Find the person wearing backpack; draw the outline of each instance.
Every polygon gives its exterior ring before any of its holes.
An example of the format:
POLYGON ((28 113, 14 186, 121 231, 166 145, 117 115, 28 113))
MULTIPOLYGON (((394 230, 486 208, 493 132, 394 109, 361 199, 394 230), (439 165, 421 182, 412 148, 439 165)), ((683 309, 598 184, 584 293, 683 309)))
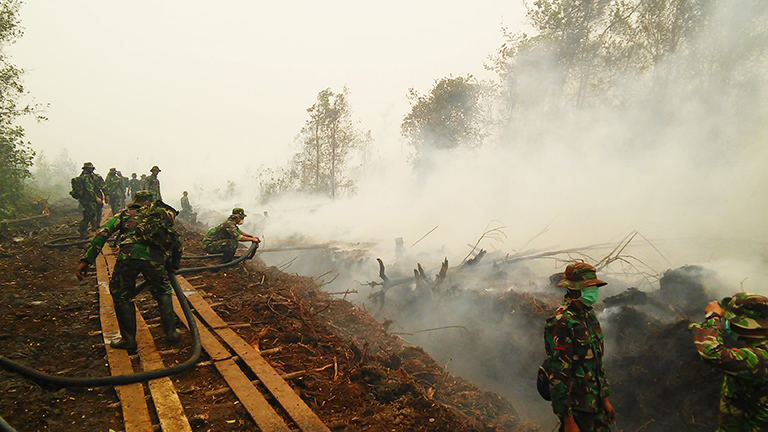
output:
POLYGON ((177 329, 171 294, 172 288, 169 282, 168 273, 179 269, 182 252, 181 240, 173 228, 173 224, 177 213, 174 209, 160 201, 153 201, 151 192, 143 190, 136 193, 133 202, 109 219, 93 239, 78 263, 76 275, 81 281, 87 269, 95 260, 109 237, 113 234, 117 235, 116 246, 119 250, 109 285, 122 338, 109 344, 114 348, 134 351, 136 347, 136 309, 132 300, 141 291, 136 285, 136 279, 139 273, 143 275, 153 297, 157 302, 160 313, 161 324, 169 343, 176 343, 180 337, 180 333, 177 329))
POLYGON ((203 249, 209 253, 223 253, 223 262, 228 262, 233 259, 239 242, 242 241, 260 242, 259 238, 243 232, 239 229, 238 225, 242 224, 246 215, 243 208, 234 208, 231 215, 222 223, 208 230, 203 239, 203 249))
POLYGON ((82 168, 82 173, 71 180, 72 189, 69 195, 78 200, 82 209, 83 217, 78 229, 81 238, 87 238, 88 234, 88 226, 91 225, 94 231, 98 230, 101 222, 101 210, 105 201, 104 188, 105 190, 105 183, 102 177, 94 172, 96 167, 90 162, 85 162, 82 168))
POLYGON ((113 215, 117 214, 124 206, 125 202, 125 186, 123 180, 116 169, 117 168, 111 168, 105 180, 105 189, 112 212, 113 215))
POLYGON ((603 332, 592 306, 598 299, 598 289, 607 283, 596 278, 596 268, 586 263, 578 262, 567 265, 563 280, 556 285, 567 289, 564 301, 546 323, 544 333, 545 347, 547 355, 544 366, 547 371, 550 397, 553 410, 560 420, 560 432, 609 431, 609 425, 615 422, 616 413, 609 401, 610 391, 602 361, 604 351, 603 332))

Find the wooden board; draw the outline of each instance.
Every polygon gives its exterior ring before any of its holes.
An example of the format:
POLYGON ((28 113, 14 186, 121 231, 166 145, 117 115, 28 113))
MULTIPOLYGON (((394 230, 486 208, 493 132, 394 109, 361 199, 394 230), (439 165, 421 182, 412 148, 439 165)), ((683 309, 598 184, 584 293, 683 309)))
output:
MULTIPOLYGON (((148 384, 154 405, 163 431, 174 432, 191 432, 192 430, 170 377, 165 377, 149 381, 148 384)), ((160 356, 157 352, 152 336, 141 314, 137 314, 137 332, 138 354, 140 355, 142 367, 144 371, 160 369, 165 367, 160 356)))
POLYGON ((199 314, 214 330, 240 357, 246 363, 275 398, 286 411, 302 432, 329 432, 330 430, 296 393, 290 386, 255 349, 241 338, 232 330, 227 325, 213 310, 205 299, 192 291, 192 286, 187 284, 189 289, 185 289, 180 283, 186 296, 199 314))
MULTIPOLYGON (((110 341, 119 337, 119 328, 115 316, 114 307, 108 287, 109 279, 109 274, 114 263, 114 255, 100 256, 96 260, 97 275, 99 290, 101 324, 111 373, 114 376, 134 373, 127 351, 114 349, 109 345, 110 341)), ((149 431, 153 430, 146 401, 144 395, 144 386, 139 383, 115 387, 121 404, 126 432, 141 431, 149 431)))

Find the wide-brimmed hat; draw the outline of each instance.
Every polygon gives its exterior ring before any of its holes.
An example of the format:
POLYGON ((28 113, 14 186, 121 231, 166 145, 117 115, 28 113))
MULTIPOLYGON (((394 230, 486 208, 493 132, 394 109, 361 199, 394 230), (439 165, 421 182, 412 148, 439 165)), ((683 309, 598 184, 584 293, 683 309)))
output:
POLYGON ((155 170, 159 172, 161 171, 159 167, 157 165, 153 166, 150 170, 150 172, 155 171, 155 170))
POLYGON ((245 217, 246 217, 246 215, 243 208, 234 208, 232 211, 232 216, 245 217))
POLYGON ((572 263, 567 266, 563 275, 564 279, 557 284, 557 286, 573 290, 579 290, 594 286, 600 287, 608 284, 601 280, 597 279, 596 274, 596 269, 591 265, 581 262, 576 263, 572 263))
POLYGON ((724 298, 720 303, 725 312, 724 318, 729 321, 730 325, 749 330, 762 329, 768 329, 768 297, 756 294, 742 292, 729 297, 724 298))
POLYGON ((83 169, 89 168, 91 169, 95 169, 94 165, 90 162, 85 162, 82 168, 83 169))

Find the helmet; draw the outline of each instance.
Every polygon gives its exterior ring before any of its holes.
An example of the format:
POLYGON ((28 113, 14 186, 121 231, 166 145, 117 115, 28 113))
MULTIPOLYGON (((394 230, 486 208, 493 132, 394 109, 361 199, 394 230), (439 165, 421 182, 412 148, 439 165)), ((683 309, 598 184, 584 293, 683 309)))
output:
POLYGON ((557 284, 558 287, 562 287, 574 290, 579 290, 594 286, 600 287, 608 284, 607 283, 596 278, 596 269, 591 265, 581 262, 572 263, 567 266, 563 275, 564 279, 557 284))
POLYGON ((768 329, 768 297, 760 295, 743 292, 726 298, 721 301, 721 306, 725 310, 725 314, 724 318, 729 321, 730 325, 743 329, 751 330, 760 329, 768 329))
POLYGON ((115 172, 116 172, 116 168, 112 167, 114 168, 110 168, 109 171, 110 173, 115 172))

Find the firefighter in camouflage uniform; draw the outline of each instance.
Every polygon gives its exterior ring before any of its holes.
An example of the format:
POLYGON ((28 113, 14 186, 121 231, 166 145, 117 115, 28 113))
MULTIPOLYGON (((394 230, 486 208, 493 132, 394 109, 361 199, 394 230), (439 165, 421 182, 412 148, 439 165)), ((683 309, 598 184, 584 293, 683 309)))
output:
POLYGON ((688 327, 692 330, 694 344, 699 354, 704 361, 725 374, 721 394, 718 431, 727 432, 739 431, 744 432, 768 431, 768 298, 761 295, 746 293, 738 293, 731 297, 709 303, 705 308, 706 320, 702 323, 693 323, 688 327))
POLYGON ((223 253, 223 262, 228 262, 232 260, 236 251, 239 241, 249 241, 259 243, 259 238, 243 232, 239 229, 238 225, 242 224, 246 215, 243 208, 234 208, 231 215, 223 223, 208 230, 203 239, 203 249, 209 253, 223 253))
POLYGON ((162 200, 162 197, 160 189, 160 183, 158 175, 161 171, 158 166, 154 165, 150 170, 151 174, 150 176, 146 178, 143 188, 153 194, 155 200, 162 200))
POLYGON ((556 286, 568 289, 564 301, 551 317, 547 319, 544 334, 549 380, 549 387, 553 411, 560 419, 560 431, 570 432, 579 431, 609 431, 609 424, 615 423, 615 412, 608 398, 611 394, 602 361, 604 350, 604 338, 600 324, 592 307, 598 297, 598 288, 607 284, 596 278, 596 269, 591 265, 579 262, 570 264, 565 268, 564 277, 556 286))
POLYGON ((99 227, 101 222, 101 210, 103 206, 105 197, 104 193, 105 185, 104 179, 98 174, 94 172, 96 167, 90 162, 85 162, 82 168, 82 173, 77 177, 72 180, 72 190, 70 194, 79 201, 83 216, 78 229, 81 238, 87 238, 89 224, 95 232, 99 227))
POLYGON ((116 168, 111 168, 105 180, 106 188, 106 193, 113 215, 115 215, 125 206, 125 188, 123 179, 117 172, 116 168))
POLYGON ((95 260, 108 238, 114 233, 118 233, 116 246, 120 249, 109 285, 121 334, 121 339, 110 343, 111 347, 132 351, 136 349, 136 309, 132 300, 141 290, 142 286, 136 287, 136 279, 139 273, 143 274, 153 297, 157 302, 160 312, 162 326, 169 344, 179 341, 180 334, 176 326, 171 295, 172 291, 167 272, 179 269, 182 250, 181 241, 172 226, 176 215, 175 210, 159 201, 152 201, 153 195, 147 191, 138 191, 133 202, 107 221, 91 242, 89 247, 79 262, 76 273, 78 279, 82 279, 85 271, 95 260))

